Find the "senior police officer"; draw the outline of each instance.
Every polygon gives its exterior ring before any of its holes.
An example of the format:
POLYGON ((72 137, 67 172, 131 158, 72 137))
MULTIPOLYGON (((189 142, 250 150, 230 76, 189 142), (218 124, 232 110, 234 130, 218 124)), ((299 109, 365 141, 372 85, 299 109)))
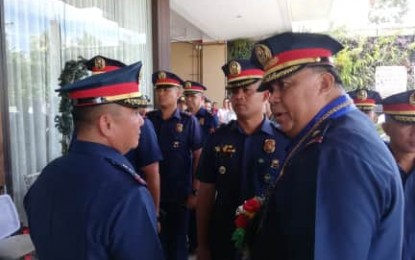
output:
POLYGON ((382 126, 386 134, 390 137, 390 141, 388 145, 397 163, 400 173, 404 189, 405 201, 404 227, 403 260, 411 260, 415 259, 415 175, 415 90, 405 91, 391 96, 384 99, 383 103, 383 107, 385 115, 385 121, 382 126))
MULTIPOLYGON (((141 128, 141 132, 140 137, 141 141, 139 146, 133 149, 126 154, 126 156, 132 164, 135 169, 140 175, 144 177, 147 183, 147 186, 152 196, 156 208, 157 214, 159 214, 160 188, 159 162, 162 158, 161 150, 158 145, 157 138, 153 125, 149 120, 144 117, 144 123, 141 128)), ((85 66, 94 75, 113 71, 124 67, 127 65, 119 61, 100 55, 98 55, 85 62, 85 66)), ((136 103, 139 111, 144 107, 145 108, 151 105, 148 99, 144 94, 137 98, 136 103)))
POLYGON ((378 120, 378 116, 375 110, 378 106, 382 104, 382 99, 379 93, 376 91, 365 89, 357 89, 347 93, 353 100, 354 103, 357 108, 368 116, 370 120, 374 122, 376 124, 378 120))
POLYGON ((148 117, 153 123, 164 159, 160 163, 161 198, 160 207, 166 214, 162 221, 160 237, 164 248, 165 254, 167 259, 187 260, 188 254, 186 237, 187 233, 188 215, 188 208, 194 208, 197 200, 198 181, 193 177, 200 156, 202 144, 202 131, 195 117, 185 112, 179 111, 177 107, 177 101, 181 93, 183 82, 178 76, 172 73, 164 71, 158 71, 153 74, 153 83, 155 88, 159 109, 148 113, 148 117))
POLYGON ((73 102, 73 116, 78 138, 74 141, 69 153, 55 160, 46 166, 25 197, 24 202, 33 241, 40 259, 163 259, 162 249, 158 238, 156 224, 156 211, 144 181, 134 170, 123 154, 138 145, 140 130, 143 120, 136 110, 138 99, 140 95, 138 79, 142 64, 138 63, 110 72, 89 77, 59 89, 64 93, 68 93, 73 102))
POLYGON ((260 93, 256 90, 260 86, 264 71, 245 60, 231 60, 222 67, 228 83, 227 89, 230 93, 230 99, 234 107, 237 119, 218 129, 208 140, 203 149, 202 155, 198 172, 198 177, 201 182, 197 208, 198 236, 198 259, 239 259, 241 256, 235 248, 232 236, 237 227, 234 223, 236 209, 246 200, 263 196, 267 186, 279 174, 279 167, 285 153, 285 148, 287 144, 287 140, 284 134, 278 130, 274 124, 264 117, 263 106, 269 96, 269 91, 260 93))
POLYGON ((253 60, 260 63, 265 70, 264 83, 261 89, 269 89, 271 93, 270 100, 275 117, 282 130, 292 138, 279 178, 273 184, 264 206, 263 217, 251 252, 253 259, 317 260, 380 260, 401 259, 403 204, 402 186, 399 177, 399 172, 389 151, 379 137, 373 125, 361 112, 357 110, 343 90, 341 81, 332 61, 332 56, 342 49, 342 45, 331 37, 320 34, 287 32, 273 36, 254 45, 253 60))

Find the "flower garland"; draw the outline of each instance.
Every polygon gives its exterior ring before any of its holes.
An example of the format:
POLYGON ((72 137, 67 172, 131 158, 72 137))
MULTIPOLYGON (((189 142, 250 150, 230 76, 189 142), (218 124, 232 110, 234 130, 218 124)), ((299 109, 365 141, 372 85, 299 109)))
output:
POLYGON ((235 216, 235 221, 234 221, 236 228, 232 235, 232 239, 236 248, 243 251, 245 244, 245 238, 247 229, 250 223, 255 216, 260 210, 263 204, 264 199, 260 197, 254 197, 250 199, 243 202, 244 203, 237 208, 235 216))

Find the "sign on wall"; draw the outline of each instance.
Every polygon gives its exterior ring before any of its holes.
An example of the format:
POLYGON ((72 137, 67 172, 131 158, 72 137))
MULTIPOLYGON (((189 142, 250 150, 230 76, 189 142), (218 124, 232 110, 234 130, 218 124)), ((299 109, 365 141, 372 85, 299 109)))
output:
POLYGON ((381 94, 382 98, 384 98, 397 93, 402 92, 407 90, 407 70, 405 66, 377 66, 375 74, 376 90, 381 94))

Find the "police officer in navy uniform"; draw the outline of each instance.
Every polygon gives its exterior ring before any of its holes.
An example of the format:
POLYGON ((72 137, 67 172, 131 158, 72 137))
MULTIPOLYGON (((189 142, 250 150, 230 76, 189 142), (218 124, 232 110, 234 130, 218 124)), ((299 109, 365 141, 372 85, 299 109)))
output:
MULTIPOLYGON (((203 131, 203 141, 205 141, 209 135, 213 133, 218 126, 218 121, 215 120, 214 116, 205 109, 203 105, 205 98, 204 93, 207 89, 205 86, 197 82, 186 80, 183 85, 183 95, 184 95, 187 107, 187 111, 196 117, 203 131)), ((196 218, 196 214, 194 209, 190 211, 189 226, 188 236, 189 244, 189 252, 193 253, 197 246, 196 218)))
POLYGON ((218 122, 214 119, 213 115, 206 110, 203 106, 203 102, 205 98, 203 93, 208 89, 203 85, 194 81, 185 81, 183 87, 183 94, 185 97, 187 107, 187 111, 194 115, 198 119, 199 123, 203 130, 204 140, 206 139, 209 134, 213 133, 218 126, 218 122))
POLYGON ((389 151, 377 134, 372 122, 354 106, 352 101, 343 89, 341 80, 332 61, 332 56, 343 48, 341 44, 329 36, 321 34, 287 32, 273 36, 255 44, 252 60, 261 64, 265 70, 264 83, 261 88, 271 90, 270 100, 275 117, 282 130, 292 138, 279 177, 272 185, 263 207, 263 215, 251 252, 252 259, 317 260, 388 260, 401 258, 403 207, 403 196, 399 172, 389 151))
POLYGON ((195 208, 197 197, 198 182, 193 176, 200 156, 202 144, 202 131, 200 126, 195 117, 185 112, 180 111, 177 107, 177 101, 181 94, 183 82, 177 75, 166 71, 158 71, 153 74, 153 83, 155 87, 156 96, 159 110, 152 111, 147 114, 154 126, 158 139, 159 145, 163 155, 163 159, 160 163, 161 196, 160 209, 165 212, 165 216, 161 223, 161 231, 160 236, 164 249, 166 258, 169 259, 187 260, 188 256, 187 241, 186 242, 189 208, 195 208))
POLYGON ((142 95, 139 100, 138 109, 143 117, 144 123, 141 129, 140 140, 140 145, 136 148, 128 152, 126 156, 133 166, 146 181, 147 182, 147 186, 153 198, 158 216, 158 220, 160 220, 159 206, 160 200, 160 184, 159 163, 163 158, 158 142, 154 127, 152 123, 140 110, 146 109, 152 104, 146 95, 142 95))
POLYGON ((256 197, 264 197, 267 185, 278 176, 288 140, 284 134, 278 130, 276 126, 263 115, 263 107, 269 96, 269 92, 256 92, 261 83, 264 71, 247 60, 232 60, 225 64, 222 68, 227 79, 227 90, 230 94, 230 98, 237 116, 237 120, 233 120, 227 124, 217 129, 204 146, 198 172, 200 183, 199 195, 197 208, 198 236, 198 259, 238 259, 242 257, 235 247, 231 237, 236 229, 234 222, 236 210, 244 201, 256 197))
POLYGON ((77 137, 68 153, 52 162, 43 169, 41 174, 25 196, 24 203, 29 222, 33 242, 40 259, 149 259, 164 259, 157 232, 156 211, 144 180, 134 171, 130 162, 122 155, 138 145, 140 130, 143 120, 136 108, 140 94, 138 80, 142 64, 138 62, 129 66, 102 74, 92 76, 64 87, 58 90, 68 94, 74 105, 73 114, 77 137))
POLYGON ((382 104, 382 99, 380 94, 376 91, 365 89, 361 88, 363 89, 358 89, 348 92, 347 94, 352 98, 355 105, 358 109, 364 113, 376 124, 378 120, 378 116, 375 110, 376 108, 382 104))
MULTIPOLYGON (((148 188, 153 198, 157 213, 159 216, 160 187, 159 162, 162 158, 161 150, 160 150, 154 128, 151 122, 144 117, 144 123, 141 129, 140 139, 141 139, 140 145, 136 148, 129 151, 126 155, 136 171, 146 180, 148 188)), ((125 64, 117 60, 100 55, 98 55, 85 62, 86 68, 94 75, 113 71, 125 67, 125 64)), ((136 101, 139 110, 143 108, 151 105, 146 95, 141 95, 136 101)))
POLYGON ((410 90, 393 95, 388 97, 383 100, 383 108, 385 115, 385 121, 382 126, 386 134, 390 137, 390 141, 388 145, 397 163, 404 189, 405 202, 404 227, 403 260, 411 260, 415 259, 415 175, 415 90, 410 90))

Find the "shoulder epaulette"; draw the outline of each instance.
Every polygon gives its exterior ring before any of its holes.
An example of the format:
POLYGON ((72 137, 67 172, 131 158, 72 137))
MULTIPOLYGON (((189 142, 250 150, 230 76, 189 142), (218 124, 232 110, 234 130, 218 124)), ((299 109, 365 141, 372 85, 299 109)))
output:
POLYGON ((307 141, 306 141, 304 146, 308 146, 312 144, 321 144, 324 140, 326 134, 331 124, 331 120, 327 120, 326 122, 321 125, 310 134, 309 138, 307 138, 307 141))
POLYGON ((122 170, 123 172, 127 173, 132 177, 140 184, 146 186, 147 184, 145 180, 137 173, 130 167, 128 165, 120 163, 110 158, 105 158, 109 163, 118 169, 122 170))

